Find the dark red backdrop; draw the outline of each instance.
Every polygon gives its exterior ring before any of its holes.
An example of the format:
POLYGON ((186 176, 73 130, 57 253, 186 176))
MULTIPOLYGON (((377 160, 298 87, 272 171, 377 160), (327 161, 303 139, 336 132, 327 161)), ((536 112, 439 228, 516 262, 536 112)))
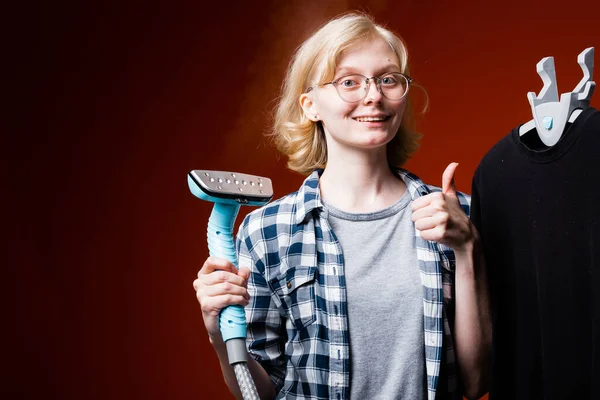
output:
MULTIPOLYGON (((303 177, 285 170, 285 163, 263 137, 286 66, 293 51, 312 30, 339 13, 357 8, 368 11, 406 39, 412 56, 412 75, 430 94, 430 109, 418 126, 425 135, 418 155, 406 166, 430 183, 441 184, 441 173, 450 161, 459 161, 457 188, 469 192, 472 174, 483 154, 513 127, 532 118, 525 93, 542 89, 534 66, 544 56, 554 55, 560 92, 571 91, 582 76, 575 59, 584 48, 594 46, 600 52, 600 2, 582 1, 571 7, 563 1, 513 2, 479 5, 477 1, 451 5, 435 1, 264 1, 248 2, 165 2, 162 6, 139 4, 58 5, 48 2, 37 11, 22 14, 27 19, 11 33, 11 79, 18 89, 10 100, 7 142, 8 224, 7 228, 9 315, 7 377, 8 398, 113 399, 208 399, 228 397, 216 359, 209 345, 191 283, 207 254, 205 232, 211 205, 194 198, 188 191, 185 173, 194 168, 234 170, 272 177, 277 197, 296 189, 303 177)), ((598 93, 592 103, 598 106, 598 93)))

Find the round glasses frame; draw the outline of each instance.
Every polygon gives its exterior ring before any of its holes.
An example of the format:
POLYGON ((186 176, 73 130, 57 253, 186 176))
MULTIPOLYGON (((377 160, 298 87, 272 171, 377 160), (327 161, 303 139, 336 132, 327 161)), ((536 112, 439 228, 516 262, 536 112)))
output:
MULTIPOLYGON (((350 103, 354 103, 362 101, 366 97, 370 87, 370 83, 374 82, 379 93, 389 100, 398 101, 405 97, 413 80, 410 76, 400 73, 387 73, 380 76, 367 77, 360 74, 352 74, 341 77, 333 81, 316 85, 315 87, 319 87, 327 85, 331 85, 335 87, 339 97, 343 100, 350 103), (399 98, 390 97, 386 93, 389 89, 384 81, 384 85, 382 88, 382 81, 387 78, 396 78, 400 83, 403 79, 405 82, 405 89, 399 98), (360 78, 360 88, 362 88, 362 95, 360 98, 356 97, 360 92, 359 91, 345 92, 341 91, 339 87, 340 83, 351 81, 352 77, 360 78), (348 97, 350 94, 350 100, 348 97)), ((307 91, 308 92, 312 91, 313 87, 309 87, 307 91)))

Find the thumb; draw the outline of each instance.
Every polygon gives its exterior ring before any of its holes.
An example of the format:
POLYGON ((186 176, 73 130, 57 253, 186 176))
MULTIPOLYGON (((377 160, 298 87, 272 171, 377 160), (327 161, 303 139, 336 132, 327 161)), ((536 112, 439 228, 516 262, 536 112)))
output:
POLYGON ((458 166, 458 163, 452 161, 446 168, 443 174, 442 179, 442 193, 446 195, 450 195, 455 196, 456 194, 456 190, 454 181, 454 177, 455 171, 458 166))

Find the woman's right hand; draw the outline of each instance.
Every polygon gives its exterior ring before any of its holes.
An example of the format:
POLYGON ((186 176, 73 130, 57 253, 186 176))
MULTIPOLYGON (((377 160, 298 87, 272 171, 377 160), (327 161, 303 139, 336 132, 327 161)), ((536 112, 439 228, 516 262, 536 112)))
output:
POLYGON ((238 271, 236 267, 230 262, 224 259, 212 257, 208 257, 204 264, 198 273, 198 277, 193 283, 197 298, 200 305, 205 326, 207 330, 211 343, 215 344, 222 341, 222 337, 219 329, 219 314, 222 309, 230 305, 237 305, 246 306, 249 301, 249 295, 247 289, 247 281, 250 275, 249 269, 243 267, 238 271))

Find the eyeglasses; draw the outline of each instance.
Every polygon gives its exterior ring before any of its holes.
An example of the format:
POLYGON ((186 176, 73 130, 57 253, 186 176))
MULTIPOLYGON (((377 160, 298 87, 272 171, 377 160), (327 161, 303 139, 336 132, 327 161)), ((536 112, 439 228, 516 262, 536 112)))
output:
MULTIPOLYGON (((391 100, 398 101, 405 97, 408 92, 410 83, 414 80, 412 78, 401 73, 388 73, 379 77, 366 77, 359 74, 355 74, 342 77, 330 82, 317 85, 318 86, 333 85, 336 89, 338 94, 342 100, 352 103, 361 101, 365 98, 368 92, 371 82, 374 82, 378 91, 385 97, 391 100)), ((311 86, 308 91, 313 89, 311 86)))

